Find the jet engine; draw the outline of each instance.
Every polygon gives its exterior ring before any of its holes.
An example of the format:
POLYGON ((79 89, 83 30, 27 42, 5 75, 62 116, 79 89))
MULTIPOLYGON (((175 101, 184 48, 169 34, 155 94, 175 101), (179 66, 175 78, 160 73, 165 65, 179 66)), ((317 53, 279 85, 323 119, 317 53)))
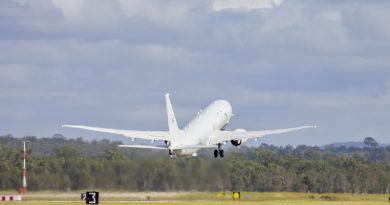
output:
MULTIPOLYGON (((231 144, 235 146, 239 146, 240 145, 246 141, 246 139, 244 140, 231 140, 231 144)), ((233 131, 238 132, 246 132, 246 130, 244 129, 236 129, 233 131)))

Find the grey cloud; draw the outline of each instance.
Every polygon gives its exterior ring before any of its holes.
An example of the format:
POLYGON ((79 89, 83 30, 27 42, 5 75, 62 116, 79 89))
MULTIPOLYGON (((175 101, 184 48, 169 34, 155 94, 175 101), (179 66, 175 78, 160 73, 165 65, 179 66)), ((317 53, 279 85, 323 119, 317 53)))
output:
POLYGON ((153 3, 142 1, 76 1, 81 5, 72 5, 70 1, 4 1, 0 2, 0 90, 1 94, 0 111, 0 133, 47 135, 62 132, 71 136, 79 136, 79 133, 57 128, 61 123, 76 123, 128 129, 166 129, 163 94, 170 92, 180 122, 184 124, 203 106, 215 99, 223 98, 231 101, 235 115, 229 128, 267 129, 293 126, 303 124, 317 124, 321 127, 317 130, 263 139, 267 142, 279 144, 319 144, 348 140, 359 140, 364 136, 378 137, 379 141, 390 143, 386 137, 389 105, 390 77, 388 18, 389 3, 382 1, 369 2, 365 1, 305 1, 289 0, 272 9, 256 9, 239 12, 228 10, 213 12, 210 1, 157 1, 153 3))

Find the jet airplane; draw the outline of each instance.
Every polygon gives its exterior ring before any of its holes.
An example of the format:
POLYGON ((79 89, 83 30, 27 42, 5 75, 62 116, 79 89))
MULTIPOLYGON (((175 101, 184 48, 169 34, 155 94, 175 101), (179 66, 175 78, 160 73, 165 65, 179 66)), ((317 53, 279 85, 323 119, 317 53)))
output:
POLYGON ((166 144, 161 146, 153 145, 119 145, 119 147, 154 149, 158 149, 167 150, 171 158, 185 158, 197 156, 198 150, 206 148, 210 149, 214 149, 214 157, 224 157, 224 151, 221 146, 229 142, 235 146, 241 145, 249 139, 257 139, 267 135, 283 133, 309 128, 314 128, 317 126, 304 126, 282 129, 255 131, 247 131, 244 129, 237 129, 230 131, 225 130, 226 125, 228 124, 233 115, 231 104, 225 100, 217 100, 213 102, 204 109, 200 111, 196 117, 187 124, 184 128, 180 129, 178 126, 171 102, 169 92, 165 95, 168 124, 168 131, 149 131, 129 130, 113 129, 80 125, 63 125, 63 127, 76 128, 106 133, 122 135, 133 140, 137 138, 154 141, 161 140, 166 144))

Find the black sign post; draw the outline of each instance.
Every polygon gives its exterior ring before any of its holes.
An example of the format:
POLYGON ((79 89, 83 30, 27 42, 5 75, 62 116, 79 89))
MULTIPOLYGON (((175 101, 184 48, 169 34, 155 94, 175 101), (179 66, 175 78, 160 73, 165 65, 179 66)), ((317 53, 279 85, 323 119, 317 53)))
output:
POLYGON ((88 192, 87 190, 86 195, 85 199, 86 203, 87 204, 99 204, 99 192, 94 191, 88 192))
POLYGON ((81 193, 81 200, 84 201, 86 200, 86 193, 81 193))

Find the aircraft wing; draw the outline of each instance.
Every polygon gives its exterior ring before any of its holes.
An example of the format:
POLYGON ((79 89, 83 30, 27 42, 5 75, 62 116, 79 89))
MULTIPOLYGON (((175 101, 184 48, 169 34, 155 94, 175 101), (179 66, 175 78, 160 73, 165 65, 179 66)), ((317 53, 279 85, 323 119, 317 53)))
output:
POLYGON ((282 129, 269 130, 257 131, 244 131, 246 132, 240 131, 218 131, 218 132, 214 134, 214 136, 209 143, 210 144, 215 144, 222 143, 226 141, 235 140, 246 140, 250 139, 263 137, 267 135, 283 133, 309 128, 316 128, 316 126, 302 126, 298 127, 282 129))
POLYGON ((171 137, 168 131, 143 131, 131 130, 111 129, 107 128, 93 127, 81 125, 62 125, 62 127, 75 128, 89 130, 99 132, 122 135, 126 137, 133 138, 137 138, 151 140, 165 140, 170 141, 171 137))

